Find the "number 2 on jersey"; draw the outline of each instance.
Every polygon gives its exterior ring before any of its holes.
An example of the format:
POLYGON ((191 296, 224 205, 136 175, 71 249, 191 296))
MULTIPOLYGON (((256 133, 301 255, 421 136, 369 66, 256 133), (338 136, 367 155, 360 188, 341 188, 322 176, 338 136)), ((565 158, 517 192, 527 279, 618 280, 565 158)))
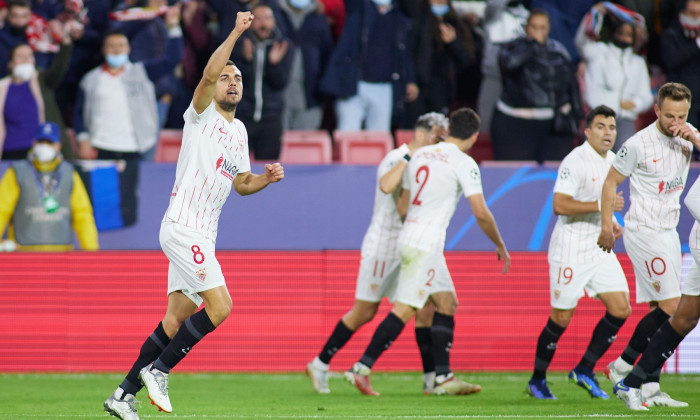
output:
POLYGON ((411 204, 417 205, 421 205, 422 202, 419 197, 428 179, 429 175, 429 169, 427 165, 425 165, 420 167, 416 173, 416 182, 420 184, 418 191, 411 204), (424 177, 421 182, 421 173, 425 173, 424 177))

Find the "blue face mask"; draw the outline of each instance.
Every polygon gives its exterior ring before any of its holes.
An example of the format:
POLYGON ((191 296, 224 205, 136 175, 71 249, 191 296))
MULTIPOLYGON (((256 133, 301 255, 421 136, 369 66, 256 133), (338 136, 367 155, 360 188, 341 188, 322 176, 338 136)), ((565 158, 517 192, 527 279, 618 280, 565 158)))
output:
POLYGON ((129 60, 129 58, 127 54, 108 54, 105 58, 108 65, 113 68, 119 68, 126 64, 129 60))
POLYGON ((311 4, 311 0, 289 0, 289 4, 293 7, 297 9, 304 9, 306 8, 311 4))
POLYGON ((371 0, 375 5, 380 6, 387 6, 391 4, 392 2, 392 0, 371 0))
POLYGON ((449 10, 449 5, 447 4, 433 4, 430 6, 431 10, 434 15, 440 17, 446 14, 449 10))

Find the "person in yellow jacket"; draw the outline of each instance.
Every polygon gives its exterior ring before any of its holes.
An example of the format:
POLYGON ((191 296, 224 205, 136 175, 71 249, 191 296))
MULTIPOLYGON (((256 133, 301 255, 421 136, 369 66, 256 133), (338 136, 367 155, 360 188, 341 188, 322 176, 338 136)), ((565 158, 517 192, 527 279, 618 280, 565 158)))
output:
POLYGON ((75 231, 81 249, 93 251, 99 249, 97 230, 89 197, 82 181, 72 165, 64 160, 59 151, 60 145, 60 132, 58 126, 51 121, 41 126, 26 160, 15 161, 0 180, 0 234, 4 231, 9 222, 8 238, 15 242, 18 250, 27 251, 67 251, 73 249, 73 239, 72 230, 75 231))

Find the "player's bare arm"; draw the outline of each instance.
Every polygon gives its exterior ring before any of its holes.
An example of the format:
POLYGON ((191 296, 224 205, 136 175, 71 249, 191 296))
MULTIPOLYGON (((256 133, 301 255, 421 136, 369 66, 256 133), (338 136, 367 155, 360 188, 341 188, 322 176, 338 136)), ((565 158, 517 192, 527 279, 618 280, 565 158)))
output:
POLYGON ((490 210, 486 204, 485 200, 482 194, 475 194, 468 197, 468 200, 473 213, 480 228, 486 235, 497 247, 497 257, 499 261, 503 260, 504 264, 502 272, 506 274, 510 266, 510 256, 503 241, 495 220, 490 210))
MULTIPOLYGON (((581 214, 599 212, 599 205, 602 205, 598 200, 594 201, 586 202, 576 200, 570 195, 559 193, 554 193, 553 200, 553 210, 556 215, 560 215, 569 216, 581 214)), ((621 211, 624 206, 624 198, 622 192, 618 192, 615 198, 614 207, 614 211, 621 211)))
POLYGON ((193 97, 193 102, 194 108, 197 113, 202 113, 211 103, 213 99, 217 82, 227 62, 230 58, 233 48, 240 35, 249 28, 253 19, 251 12, 238 12, 235 26, 227 38, 214 52, 210 58, 203 72, 203 76, 195 90, 193 97))
POLYGON ((599 247, 606 252, 610 252, 614 246, 616 238, 613 229, 613 212, 616 208, 615 206, 617 187, 627 178, 621 174, 613 167, 611 167, 604 183, 601 198, 601 232, 597 242, 599 247))
POLYGON ((391 169, 380 178, 379 185, 380 190, 385 194, 389 194, 393 193, 400 184, 402 180, 403 173, 407 166, 408 162, 404 159, 400 159, 391 169))
POLYGON ((247 172, 239 174, 234 178, 233 187, 238 194, 243 196, 253 194, 260 191, 271 183, 275 183, 281 181, 284 177, 284 171, 283 166, 279 163, 265 164, 265 173, 261 174, 252 174, 251 172, 247 172))

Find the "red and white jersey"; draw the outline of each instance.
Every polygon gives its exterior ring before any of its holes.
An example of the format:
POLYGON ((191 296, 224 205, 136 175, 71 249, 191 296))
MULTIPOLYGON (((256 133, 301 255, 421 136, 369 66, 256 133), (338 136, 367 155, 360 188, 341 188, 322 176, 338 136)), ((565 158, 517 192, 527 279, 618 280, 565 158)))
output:
POLYGON ((410 189, 410 202, 406 219, 398 240, 399 244, 430 252, 443 252, 447 228, 463 192, 466 197, 483 193, 479 167, 473 159, 462 151, 453 143, 441 143, 423 147, 414 154, 404 175, 403 188, 410 189))
POLYGON ((397 239, 402 226, 401 220, 398 213, 396 204, 401 188, 397 188, 393 194, 384 194, 379 187, 379 180, 401 160, 405 154, 409 153, 408 145, 404 144, 388 153, 380 163, 377 169, 377 181, 375 187, 375 198, 372 219, 363 240, 361 251, 363 257, 375 256, 389 258, 398 257, 397 239))
POLYGON ((213 101, 201 114, 197 114, 191 103, 185 113, 182 144, 177 164, 175 182, 163 221, 171 221, 191 228, 215 242, 221 209, 231 191, 233 180, 238 173, 250 172, 250 167, 247 132, 242 122, 236 119, 229 123, 216 109, 213 101))
MULTIPOLYGON (((554 186, 554 192, 571 196, 575 201, 588 202, 597 201, 601 199, 603 185, 615 156, 613 152, 609 151, 604 159, 589 143, 585 142, 571 151, 562 161, 559 167, 557 179, 554 186)), ((548 254, 548 259, 555 262, 584 264, 596 262, 605 258, 606 253, 598 247, 597 240, 601 230, 601 223, 600 212, 595 212, 573 215, 559 215, 550 239, 548 254)))
MULTIPOLYGON (((654 122, 627 140, 617 154, 612 166, 621 174, 630 177, 630 207, 625 217, 625 229, 637 231, 643 228, 658 231, 673 229, 677 227, 680 211, 680 198, 686 183, 693 147, 692 143, 677 137, 668 137, 661 133, 654 122)), ((696 129, 691 125, 697 136, 700 136, 696 129)))

